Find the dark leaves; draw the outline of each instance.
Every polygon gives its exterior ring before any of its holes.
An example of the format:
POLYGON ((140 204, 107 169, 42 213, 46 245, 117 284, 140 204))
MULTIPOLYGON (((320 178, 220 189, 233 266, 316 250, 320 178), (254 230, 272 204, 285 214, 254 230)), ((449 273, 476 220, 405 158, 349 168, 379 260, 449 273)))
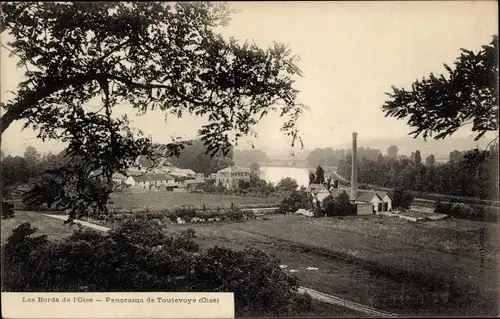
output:
POLYGON ((444 65, 448 75, 437 77, 432 74, 427 78, 415 81, 409 91, 392 87, 393 92, 388 94, 390 98, 382 107, 385 115, 401 119, 407 119, 409 126, 413 128, 410 134, 416 137, 420 136, 424 138, 433 137, 437 139, 442 139, 451 135, 464 125, 472 123, 472 131, 476 133, 476 140, 481 138, 486 132, 498 130, 498 37, 496 34, 489 45, 485 45, 477 54, 469 50, 461 49, 462 53, 455 63, 453 70, 449 65, 444 65))
MULTIPOLYGON (((205 144, 208 155, 227 154, 238 138, 251 132, 251 128, 270 110, 277 110, 281 116, 288 116, 281 129, 294 142, 299 137, 296 122, 304 107, 296 102, 298 91, 293 88, 295 78, 302 75, 296 64, 297 59, 286 46, 277 43, 265 50, 253 44, 241 44, 233 39, 227 40, 214 31, 215 27, 227 23, 230 11, 225 4, 202 2, 195 3, 89 2, 53 2, 31 3, 12 2, 2 4, 2 19, 4 30, 14 38, 9 47, 27 68, 25 81, 19 84, 16 97, 4 105, 6 111, 2 117, 2 133, 14 120, 25 119, 27 127, 38 129, 40 139, 57 139, 68 143, 67 155, 76 162, 59 170, 69 181, 58 188, 68 192, 61 201, 72 207, 75 217, 87 211, 105 211, 105 200, 110 191, 103 186, 96 186, 103 181, 109 184, 113 172, 123 172, 141 155, 154 158, 158 155, 150 140, 133 131, 126 120, 113 118, 113 110, 121 104, 130 104, 141 113, 156 108, 179 117, 190 114, 207 116, 211 122, 199 130, 199 135, 205 144), (85 106, 98 97, 103 97, 103 111, 86 110, 85 106), (98 169, 103 173, 95 181, 90 177, 90 173, 98 169)), ((180 156, 183 146, 174 143, 161 151, 168 156, 180 156)), ((40 204, 40 188, 29 199, 40 204)), ((55 194, 45 194, 53 203, 55 194)))

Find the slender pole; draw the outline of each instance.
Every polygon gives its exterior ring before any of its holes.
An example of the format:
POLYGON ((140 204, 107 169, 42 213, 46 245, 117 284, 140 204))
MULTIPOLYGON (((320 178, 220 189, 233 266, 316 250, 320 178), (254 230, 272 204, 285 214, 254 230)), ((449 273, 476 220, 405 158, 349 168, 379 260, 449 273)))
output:
POLYGON ((351 180, 351 194, 350 198, 353 202, 357 197, 358 190, 357 179, 357 133, 353 131, 352 136, 352 159, 351 180))

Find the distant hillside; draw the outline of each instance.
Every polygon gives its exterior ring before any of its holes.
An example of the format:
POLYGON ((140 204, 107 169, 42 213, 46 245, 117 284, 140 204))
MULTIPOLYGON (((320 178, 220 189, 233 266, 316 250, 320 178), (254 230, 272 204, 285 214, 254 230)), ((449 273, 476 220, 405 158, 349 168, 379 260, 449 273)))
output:
MULTIPOLYGON (((476 142, 471 138, 449 138, 437 141, 435 140, 428 140, 427 142, 420 138, 416 139, 409 137, 404 137, 400 138, 376 138, 368 139, 358 138, 358 147, 368 147, 378 149, 385 155, 389 146, 394 145, 399 146, 399 155, 409 155, 416 150, 419 150, 423 157, 434 154, 436 158, 448 158, 450 152, 455 150, 462 151, 473 149, 477 147, 484 149, 490 140, 488 139, 483 139, 476 142)), ((350 149, 353 145, 350 143, 344 143, 333 147, 335 149, 350 149)))
POLYGON ((264 151, 257 149, 234 149, 233 154, 233 160, 236 162, 243 163, 241 162, 248 163, 260 163, 265 162, 268 160, 267 155, 264 151))

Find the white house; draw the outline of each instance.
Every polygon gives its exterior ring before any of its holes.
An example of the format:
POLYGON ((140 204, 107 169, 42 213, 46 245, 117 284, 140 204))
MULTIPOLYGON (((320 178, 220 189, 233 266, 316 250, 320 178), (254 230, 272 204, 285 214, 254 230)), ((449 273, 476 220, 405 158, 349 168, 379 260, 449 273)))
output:
POLYGON ((313 201, 315 202, 319 201, 321 204, 325 198, 333 194, 324 186, 321 186, 318 190, 317 188, 313 194, 312 192, 313 197, 313 201))
POLYGON ((251 170, 248 168, 242 167, 235 165, 218 171, 216 177, 216 185, 222 185, 228 189, 235 189, 239 187, 239 182, 242 181, 250 182, 251 170))
POLYGON ((387 192, 381 191, 375 191, 359 190, 356 198, 354 202, 357 203, 371 203, 373 207, 373 212, 376 213, 383 211, 388 211, 392 210, 392 199, 391 195, 387 192))
POLYGON ((197 190, 198 186, 205 183, 206 182, 202 179, 194 179, 190 180, 186 180, 182 183, 186 186, 186 191, 188 192, 192 192, 197 190))
POLYGON ((166 172, 172 175, 179 177, 193 177, 193 178, 197 176, 197 173, 190 169, 183 169, 175 167, 170 167, 166 169, 166 172))
POLYGON ((306 189, 306 193, 311 194, 314 198, 314 196, 323 186, 324 185, 320 184, 313 183, 309 185, 308 186, 306 189))
POLYGON ((114 173, 113 175, 112 173, 112 178, 113 182, 117 183, 121 183, 125 181, 127 177, 125 175, 118 173, 114 173))
POLYGON ((357 196, 354 201, 356 203, 371 203, 373 207, 373 212, 378 212, 382 210, 383 206, 383 202, 382 200, 376 192, 371 191, 359 190, 357 194, 357 196))
POLYGON ((161 185, 171 185, 176 183, 173 177, 164 173, 145 173, 147 174, 135 175, 131 175, 126 181, 126 183, 133 187, 143 188, 146 189, 157 188, 161 185))
POLYGON ((380 191, 376 193, 382 198, 383 202, 383 211, 392 211, 393 207, 393 203, 392 205, 393 200, 392 195, 391 197, 390 193, 384 191, 380 191))

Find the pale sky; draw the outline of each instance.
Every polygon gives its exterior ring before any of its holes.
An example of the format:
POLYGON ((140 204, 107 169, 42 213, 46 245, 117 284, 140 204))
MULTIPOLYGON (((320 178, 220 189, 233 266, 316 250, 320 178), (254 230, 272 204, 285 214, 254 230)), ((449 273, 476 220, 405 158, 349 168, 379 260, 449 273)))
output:
MULTIPOLYGON (((292 51, 301 57, 299 64, 305 76, 298 80, 296 87, 300 90, 299 101, 311 107, 298 122, 307 149, 334 146, 350 140, 352 131, 358 132, 359 138, 405 137, 410 131, 405 121, 385 118, 381 108, 392 85, 408 87, 415 80, 432 72, 439 74, 444 72, 443 63, 451 64, 460 55, 459 48, 466 48, 476 51, 491 41, 491 36, 498 31, 497 1, 468 1, 336 2, 235 2, 230 4, 238 10, 229 26, 222 30, 222 34, 242 40, 255 41, 258 45, 267 47, 274 41, 288 44, 292 51)), ((119 106, 119 113, 128 113, 134 126, 151 135, 155 142, 169 142, 172 135, 194 138, 205 120, 188 117, 181 119, 170 117, 166 121, 161 111, 150 112, 146 115, 138 117, 130 106, 119 106)), ((63 146, 56 142, 42 142, 33 138, 36 133, 30 130, 21 131, 22 122, 12 124, 2 137, 2 150, 7 154, 21 154, 27 145, 32 145, 42 152, 59 152, 63 146)), ((278 131, 282 122, 276 115, 265 119, 254 128, 260 138, 252 139, 256 147, 266 150, 288 148, 288 140, 278 131)), ((16 59, 8 57, 7 51, 1 48, 1 93, 4 100, 8 90, 14 90, 22 77, 23 69, 16 70, 16 59)), ((455 137, 468 137, 471 130, 465 129, 455 133, 455 137)), ((248 144, 244 138, 238 143, 243 147, 248 144)))

